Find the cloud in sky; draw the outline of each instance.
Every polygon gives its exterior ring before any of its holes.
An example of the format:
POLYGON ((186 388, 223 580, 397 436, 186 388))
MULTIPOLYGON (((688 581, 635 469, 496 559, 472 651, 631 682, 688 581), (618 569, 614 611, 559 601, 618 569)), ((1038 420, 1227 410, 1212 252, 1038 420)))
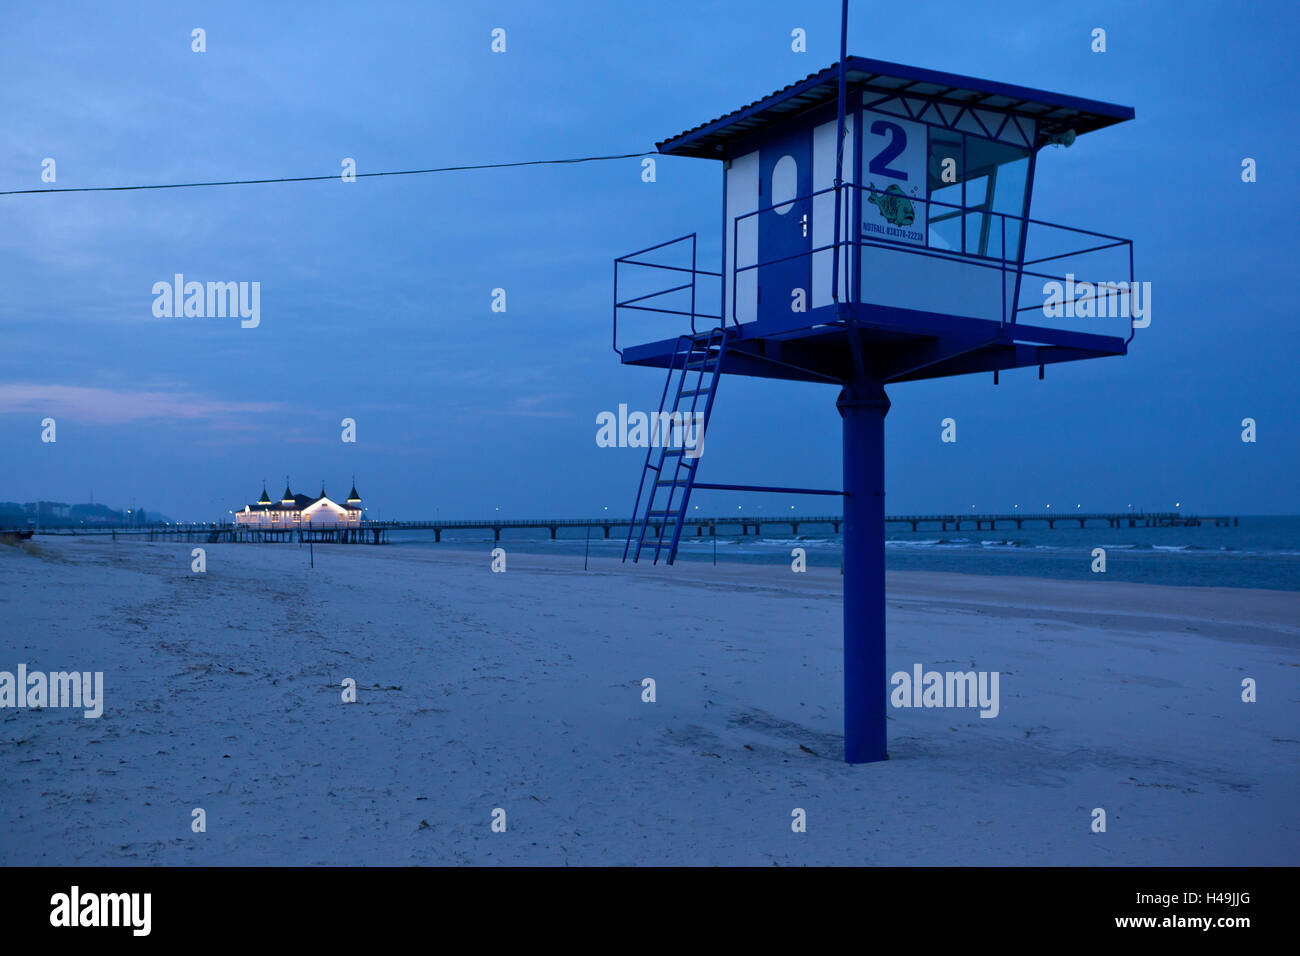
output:
POLYGON ((57 418, 61 416, 86 423, 105 425, 120 425, 146 421, 177 423, 205 421, 221 424, 281 410, 280 403, 227 401, 183 391, 131 390, 56 384, 15 383, 0 385, 0 415, 33 413, 57 418))

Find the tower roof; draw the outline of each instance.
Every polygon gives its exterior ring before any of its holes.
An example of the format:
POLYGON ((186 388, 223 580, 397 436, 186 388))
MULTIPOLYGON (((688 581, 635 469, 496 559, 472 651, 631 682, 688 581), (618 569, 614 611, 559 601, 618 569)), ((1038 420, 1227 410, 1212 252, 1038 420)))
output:
POLYGON ((294 495, 291 490, 290 486, 288 482, 288 478, 286 478, 286 487, 282 499, 282 503, 289 503, 294 501, 294 495))
MULTIPOLYGON (((847 83, 887 96, 902 95, 945 104, 955 109, 966 107, 1003 114, 1010 113, 1037 120, 1040 139, 1070 130, 1077 135, 1135 118, 1133 108, 965 76, 860 57, 850 57, 845 61, 847 83)), ((732 142, 812 108, 837 101, 838 93, 838 62, 764 98, 656 144, 663 154, 719 159, 729 158, 732 142)))
POLYGON ((268 505, 272 503, 267 493, 265 481, 264 482, 261 496, 258 500, 257 504, 264 504, 268 505))
POLYGON ((347 500, 346 498, 347 503, 360 502, 361 500, 355 486, 355 477, 353 477, 352 487, 347 500))

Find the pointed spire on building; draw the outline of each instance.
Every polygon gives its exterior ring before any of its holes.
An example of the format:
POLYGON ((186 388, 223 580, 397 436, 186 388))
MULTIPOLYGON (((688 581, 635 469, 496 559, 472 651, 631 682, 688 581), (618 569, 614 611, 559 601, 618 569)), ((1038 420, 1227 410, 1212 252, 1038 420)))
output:
POLYGON ((295 500, 289 484, 289 477, 286 475, 286 486, 281 503, 289 505, 293 504, 295 500))
POLYGON ((355 474, 352 477, 352 487, 346 503, 351 504, 359 504, 361 500, 355 486, 355 474))
POLYGON ((263 481, 263 488, 261 496, 257 503, 261 505, 269 505, 272 503, 267 492, 265 478, 263 481))

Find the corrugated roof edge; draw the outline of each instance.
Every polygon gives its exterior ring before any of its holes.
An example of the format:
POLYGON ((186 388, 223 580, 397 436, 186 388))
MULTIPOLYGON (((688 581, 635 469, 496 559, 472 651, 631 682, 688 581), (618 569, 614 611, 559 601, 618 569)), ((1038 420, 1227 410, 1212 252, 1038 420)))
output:
MULTIPOLYGON (((847 71, 882 76, 915 83, 930 83, 993 96, 1000 96, 1055 109, 1065 109, 1093 115, 1098 121, 1088 127, 1094 129, 1135 118, 1135 110, 1130 107, 976 78, 866 58, 850 56, 846 61, 847 71)), ((839 64, 837 62, 763 98, 715 119, 703 123, 656 144, 658 151, 665 154, 681 153, 688 156, 699 151, 691 146, 702 138, 810 91, 825 83, 837 81, 839 64)), ((754 130, 745 129, 746 135, 754 130)))

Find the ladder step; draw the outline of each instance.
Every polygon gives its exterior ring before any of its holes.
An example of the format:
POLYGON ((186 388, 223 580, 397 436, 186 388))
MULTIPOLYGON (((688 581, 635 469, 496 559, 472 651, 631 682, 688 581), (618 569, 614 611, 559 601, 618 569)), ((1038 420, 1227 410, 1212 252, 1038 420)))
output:
MULTIPOLYGON (((662 555, 668 564, 673 564, 678 541, 687 522, 687 502, 699 462, 692 449, 660 447, 660 457, 652 464, 647 458, 635 508, 639 513, 630 527, 624 557, 636 561, 653 542, 656 564, 662 555), (654 508, 659 488, 668 487, 667 507, 654 508), (647 499, 643 497, 645 476, 654 473, 647 499), (679 488, 682 500, 674 503, 679 488)), ((707 396, 711 404, 716 393, 722 366, 730 341, 726 328, 679 338, 668 371, 667 389, 671 389, 673 374, 682 373, 678 388, 670 408, 666 401, 660 411, 674 415, 701 414, 695 407, 698 396, 707 396), (699 377, 686 389, 686 373, 695 372, 699 377), (683 399, 691 399, 692 403, 682 409, 683 399)))

